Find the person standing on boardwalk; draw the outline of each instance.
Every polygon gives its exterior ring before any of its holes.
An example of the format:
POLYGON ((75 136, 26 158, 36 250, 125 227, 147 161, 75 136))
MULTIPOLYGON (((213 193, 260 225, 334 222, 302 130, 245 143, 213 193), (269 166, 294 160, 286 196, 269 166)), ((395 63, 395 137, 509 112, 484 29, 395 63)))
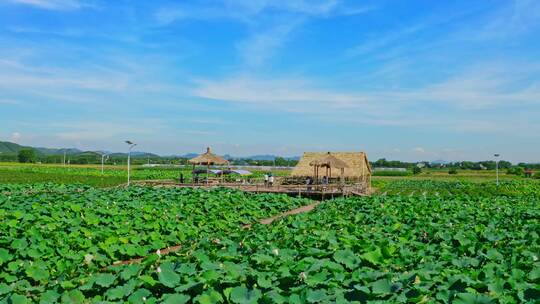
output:
POLYGON ((271 175, 270 174, 268 182, 270 187, 272 187, 274 182, 274 177, 275 176, 271 175))
POLYGON ((265 172, 264 179, 264 183, 265 187, 267 187, 269 182, 269 175, 266 173, 265 172))

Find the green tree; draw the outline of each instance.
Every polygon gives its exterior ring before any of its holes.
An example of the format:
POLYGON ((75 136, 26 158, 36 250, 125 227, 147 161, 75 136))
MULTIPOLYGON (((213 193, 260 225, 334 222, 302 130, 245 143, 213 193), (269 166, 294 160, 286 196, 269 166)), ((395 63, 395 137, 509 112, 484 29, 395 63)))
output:
POLYGON ((32 149, 21 149, 18 153, 18 161, 21 163, 32 163, 36 162, 36 154, 34 150, 32 149))
POLYGON ((416 166, 414 166, 412 172, 413 170, 413 174, 416 175, 421 173, 422 171, 422 169, 420 167, 416 166))

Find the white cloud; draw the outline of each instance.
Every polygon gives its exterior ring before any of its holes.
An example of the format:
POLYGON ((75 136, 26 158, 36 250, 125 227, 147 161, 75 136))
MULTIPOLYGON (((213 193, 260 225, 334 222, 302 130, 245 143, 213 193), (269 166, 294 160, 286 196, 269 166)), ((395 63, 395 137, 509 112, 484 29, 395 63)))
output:
POLYGON ((502 65, 495 63, 490 63, 473 67, 459 74, 449 78, 441 82, 433 84, 423 89, 416 93, 411 94, 410 98, 417 98, 420 100, 433 101, 441 103, 445 103, 457 107, 467 109, 483 109, 495 106, 514 105, 537 104, 540 99, 540 80, 536 76, 540 71, 540 66, 530 65, 522 65, 516 62, 517 66, 506 65, 502 65))
POLYGON ((21 138, 21 134, 18 132, 13 132, 11 135, 11 141, 17 143, 19 142, 21 138))
POLYGON ((309 113, 310 109, 305 109, 306 105, 317 110, 319 106, 322 106, 321 110, 329 108, 339 109, 343 108, 364 106, 369 107, 366 98, 362 96, 318 88, 308 81, 304 79, 287 78, 283 79, 259 79, 246 76, 240 76, 217 81, 199 80, 199 87, 192 92, 196 96, 211 99, 224 101, 246 103, 271 107, 278 106, 284 111, 291 110, 303 109, 309 113))
POLYGON ((525 66, 520 64, 506 65, 487 64, 474 67, 441 81, 435 81, 422 87, 407 89, 355 89, 345 90, 300 77, 292 78, 261 78, 249 75, 234 76, 217 80, 198 80, 192 94, 195 96, 225 102, 241 104, 257 109, 279 112, 302 113, 302 117, 319 121, 352 125, 393 126, 417 126, 432 127, 466 133, 508 133, 517 132, 522 136, 529 136, 533 133, 527 125, 537 125, 531 115, 522 116, 519 112, 531 113, 540 109, 540 79, 535 79, 534 75, 538 75, 540 68, 533 65, 525 66))
POLYGON ((0 103, 17 104, 25 103, 38 98, 47 101, 78 103, 98 102, 102 97, 95 99, 100 94, 107 94, 107 99, 111 99, 128 94, 141 98, 145 94, 159 94, 162 98, 164 95, 171 96, 177 96, 183 89, 180 84, 170 84, 155 75, 160 67, 159 64, 140 63, 136 61, 124 63, 122 60, 116 61, 112 58, 108 60, 109 67, 97 64, 65 67, 43 66, 35 66, 29 63, 36 59, 32 56, 23 57, 25 58, 9 60, 0 60, 0 89, 4 94, 16 96, 11 98, 0 99, 0 103))
POLYGON ((306 78, 278 78, 266 79, 248 75, 238 76, 217 80, 198 80, 198 86, 192 94, 200 97, 218 100, 265 105, 278 105, 284 110, 293 109, 300 105, 313 107, 317 105, 323 111, 330 109, 360 109, 369 113, 384 111, 386 116, 393 112, 414 105, 441 105, 458 110, 480 109, 521 105, 538 106, 540 98, 540 79, 534 79, 540 72, 540 66, 515 64, 501 65, 487 63, 467 70, 441 81, 431 83, 423 87, 407 89, 363 90, 324 89, 321 85, 306 78))
POLYGON ((419 154, 425 154, 426 152, 424 148, 420 147, 415 147, 413 150, 414 153, 419 154))
POLYGON ((35 7, 43 9, 54 10, 75 10, 83 8, 96 7, 92 3, 78 0, 11 0, 12 3, 26 5, 35 7))

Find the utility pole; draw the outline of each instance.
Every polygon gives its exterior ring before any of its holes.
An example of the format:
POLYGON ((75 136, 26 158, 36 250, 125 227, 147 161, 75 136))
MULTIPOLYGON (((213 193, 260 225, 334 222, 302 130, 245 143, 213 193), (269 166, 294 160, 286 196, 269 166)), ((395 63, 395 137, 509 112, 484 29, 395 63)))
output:
POLYGON ((134 143, 128 140, 124 142, 129 145, 128 153, 127 166, 127 174, 128 172, 127 181, 127 186, 131 185, 130 184, 130 159, 131 151, 137 144, 134 143))
POLYGON ((65 168, 66 162, 66 152, 64 149, 63 160, 63 165, 65 168))

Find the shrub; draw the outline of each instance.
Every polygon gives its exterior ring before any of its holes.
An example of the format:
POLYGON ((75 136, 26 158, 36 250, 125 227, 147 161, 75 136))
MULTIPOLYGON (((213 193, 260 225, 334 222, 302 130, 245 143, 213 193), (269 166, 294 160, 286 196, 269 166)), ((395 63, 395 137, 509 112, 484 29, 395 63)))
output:
POLYGON ((458 174, 458 173, 457 169, 453 168, 452 168, 447 172, 452 175, 458 174))
POLYGON ((373 176, 407 176, 411 175, 411 172, 409 171, 375 171, 374 173, 373 171, 373 176))
POLYGON ((521 176, 524 175, 524 169, 521 167, 512 167, 514 168, 509 168, 506 173, 508 174, 521 176))
POLYGON ((420 174, 422 171, 422 169, 416 166, 412 168, 414 169, 412 170, 414 175, 420 174))
POLYGON ((533 178, 538 179, 540 179, 540 171, 536 172, 533 176, 533 178))

